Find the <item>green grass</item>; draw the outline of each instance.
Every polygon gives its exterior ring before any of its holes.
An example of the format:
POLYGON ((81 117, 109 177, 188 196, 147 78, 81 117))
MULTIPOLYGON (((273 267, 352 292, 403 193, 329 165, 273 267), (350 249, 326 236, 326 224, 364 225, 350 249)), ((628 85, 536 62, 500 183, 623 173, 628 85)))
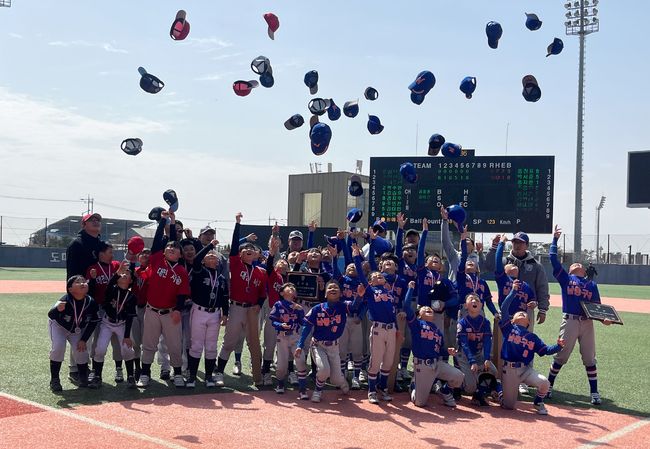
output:
MULTIPOLYGON (((650 285, 645 286, 633 285, 632 286, 624 285, 598 284, 599 292, 602 297, 637 299, 650 300, 650 285)), ((549 280, 549 286, 550 294, 559 295, 561 294, 559 283, 549 280)), ((496 282, 492 281, 487 281, 494 297, 496 297, 496 290, 497 292, 496 282)))
MULTIPOLYGON (((146 391, 129 390, 123 385, 114 385, 114 366, 109 355, 106 360, 103 388, 97 391, 75 389, 67 380, 67 358, 62 369, 63 394, 55 395, 49 391, 49 360, 48 355, 50 344, 47 329, 47 311, 59 296, 54 294, 6 294, 0 296, 3 324, 0 329, 0 390, 47 405, 58 407, 70 407, 78 405, 176 395, 196 394, 208 392, 200 382, 194 391, 178 390, 169 384, 158 381, 159 367, 153 366, 153 383, 146 391)), ((646 338, 646 331, 650 316, 646 314, 621 313, 626 325, 606 327, 596 322, 597 348, 600 389, 603 399, 602 409, 617 412, 645 416, 650 416, 650 403, 647 399, 647 393, 650 389, 647 367, 650 356, 650 346, 642 343, 646 338)), ((562 370, 556 381, 555 395, 549 403, 589 407, 589 387, 577 347, 570 360, 562 370)), ((535 332, 547 343, 555 342, 558 334, 561 317, 559 309, 551 308, 545 324, 536 326, 535 332)), ((232 365, 232 358, 226 371, 226 384, 229 388, 210 391, 250 391, 252 382, 249 376, 236 377, 229 375, 232 365)), ((535 368, 546 376, 553 357, 543 357, 536 360, 535 368)), ((244 350, 243 359, 244 371, 249 374, 248 350, 244 350)))
POLYGON ((0 281, 3 280, 58 280, 65 281, 66 271, 62 268, 18 268, 0 267, 0 281))

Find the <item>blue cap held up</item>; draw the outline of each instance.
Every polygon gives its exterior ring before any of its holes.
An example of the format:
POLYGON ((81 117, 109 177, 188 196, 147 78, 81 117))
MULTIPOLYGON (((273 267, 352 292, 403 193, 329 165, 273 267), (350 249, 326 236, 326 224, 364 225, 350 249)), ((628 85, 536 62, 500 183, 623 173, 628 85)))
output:
POLYGON ((490 48, 495 49, 498 47, 499 40, 502 36, 503 32, 502 26, 497 22, 491 21, 487 23, 485 31, 488 39, 488 44, 490 48))
POLYGON ((406 182, 413 184, 417 181, 417 175, 415 167, 411 162, 406 162, 401 164, 399 170, 402 177, 406 182))

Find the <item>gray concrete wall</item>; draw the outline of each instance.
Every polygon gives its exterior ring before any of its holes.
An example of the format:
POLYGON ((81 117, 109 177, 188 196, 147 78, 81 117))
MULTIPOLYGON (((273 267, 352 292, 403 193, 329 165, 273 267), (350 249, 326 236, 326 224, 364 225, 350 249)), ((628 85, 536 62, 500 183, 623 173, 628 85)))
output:
MULTIPOLYGON (((4 246, 0 246, 0 266, 7 267, 46 268, 66 268, 66 248, 19 247, 4 246)), ((124 255, 123 251, 114 250, 114 260, 122 260, 124 255)))

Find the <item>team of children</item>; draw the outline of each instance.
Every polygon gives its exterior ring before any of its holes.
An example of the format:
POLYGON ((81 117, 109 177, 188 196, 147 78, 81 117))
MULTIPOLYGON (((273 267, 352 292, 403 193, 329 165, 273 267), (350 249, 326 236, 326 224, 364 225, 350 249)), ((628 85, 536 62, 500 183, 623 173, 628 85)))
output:
MULTIPOLYGON (((81 387, 100 388, 107 345, 112 344, 118 383, 124 361, 128 388, 147 388, 151 378, 151 367, 156 351, 168 357, 175 387, 195 388, 200 360, 204 356, 206 387, 224 386, 224 370, 233 351, 241 353, 241 343, 246 339, 251 356, 252 379, 256 386, 272 385, 271 370, 275 351, 276 393, 284 394, 288 382, 298 385, 300 399, 307 400, 308 355, 315 386, 310 400, 320 402, 327 379, 345 394, 367 380, 369 402, 391 401, 391 392, 407 379, 413 404, 424 407, 432 390, 441 396, 445 406, 455 407, 463 392, 472 396, 472 403, 484 407, 490 394, 505 408, 514 409, 520 383, 538 388, 533 404, 539 414, 547 414, 543 400, 550 395, 553 382, 578 340, 590 385, 593 405, 601 402, 597 388, 593 325, 580 308, 579 301, 600 301, 596 284, 586 278, 583 266, 574 263, 567 274, 557 259, 557 239, 561 232, 557 227, 550 253, 555 275, 562 288, 564 318, 557 344, 548 347, 532 331, 530 312, 536 305, 534 290, 518 278, 518 266, 502 264, 505 235, 497 239, 496 275, 500 313, 494 305, 488 284, 480 276, 479 261, 466 227, 461 229, 460 256, 454 249, 453 280, 445 278, 441 255, 424 253, 429 224, 424 218, 421 235, 412 229, 404 234, 405 216, 399 214, 396 248, 385 239, 385 224, 379 221, 365 234, 353 229, 330 238, 325 249, 313 248, 313 224, 310 228, 307 251, 302 249, 302 234, 291 233, 290 251, 279 255, 278 227, 274 227, 267 255, 247 237, 240 240, 241 213, 237 214, 228 262, 229 270, 224 270, 222 257, 215 248, 219 241, 187 238, 178 243, 175 215, 172 210, 162 212, 151 249, 128 254, 122 263, 112 261, 112 247, 102 244, 97 263, 88 268, 87 277, 73 276, 67 281, 67 293, 49 310, 51 389, 56 392, 62 389, 59 374, 67 342, 72 346, 81 387), (286 281, 293 270, 318 276, 318 298, 312 302, 298 297, 296 286, 286 281), (548 379, 534 371, 531 363, 536 352, 539 356, 556 354, 548 379), (499 327, 494 334, 484 309, 488 308, 499 327), (216 353, 220 327, 226 327, 220 353, 216 353), (344 272, 339 271, 338 253, 344 254, 344 272), (493 339, 499 339, 498 354, 491 354, 493 339), (406 367, 413 353, 413 378, 406 367), (260 344, 260 329, 264 326, 264 354, 260 344), (268 311, 260 317, 260 310, 268 298, 268 311), (352 366, 351 385, 347 380, 349 362, 352 366), (362 249, 357 240, 364 238, 368 246, 362 249)), ((443 209, 443 238, 448 225, 443 209)))

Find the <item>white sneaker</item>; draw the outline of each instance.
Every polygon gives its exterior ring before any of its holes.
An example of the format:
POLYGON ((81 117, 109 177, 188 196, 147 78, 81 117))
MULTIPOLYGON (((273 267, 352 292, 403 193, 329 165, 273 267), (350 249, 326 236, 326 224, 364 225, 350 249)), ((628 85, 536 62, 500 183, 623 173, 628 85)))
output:
POLYGON ((263 385, 266 386, 272 386, 273 384, 272 375, 269 371, 269 373, 265 373, 263 376, 263 385))
POLYGON ((452 393, 449 393, 445 394, 441 394, 443 401, 444 405, 448 407, 455 408, 456 406, 456 402, 454 398, 452 393))
POLYGON ((142 388, 144 388, 148 387, 150 380, 149 376, 141 374, 139 378, 137 384, 136 382, 137 387, 142 388))
POLYGON ((322 395, 321 391, 315 389, 311 397, 311 401, 315 403, 320 403, 321 401, 321 395, 322 395))
POLYGON ((542 415, 548 415, 548 412, 546 408, 545 407, 544 403, 540 403, 538 404, 534 404, 534 408, 537 410, 537 414, 542 415))
POLYGON ((223 373, 219 373, 219 372, 214 375, 214 379, 215 385, 219 387, 223 387, 225 383, 224 382, 224 377, 223 373))
POLYGON ((380 390, 381 395, 381 399, 384 401, 392 401, 393 399, 391 395, 389 394, 387 390, 380 390))
POLYGON ((206 388, 214 388, 216 384, 215 385, 214 377, 212 376, 208 376, 205 380, 205 384, 206 388))
POLYGON ((288 376, 288 380, 291 385, 295 386, 299 384, 298 379, 296 372, 290 372, 288 376))
POLYGON ((173 382, 175 387, 180 388, 185 387, 185 381, 182 375, 178 374, 179 375, 174 375, 173 382))
POLYGON ((233 368, 232 374, 238 376, 242 374, 242 367, 241 362, 238 362, 236 361, 233 368))
POLYGON ((416 401, 416 390, 414 389, 412 389, 410 393, 410 398, 412 403, 413 401, 414 405, 416 401))
POLYGON ((307 400, 309 399, 309 395, 305 392, 307 391, 300 391, 299 395, 299 399, 302 400, 307 400))
POLYGON ((373 404, 379 404, 379 401, 376 392, 369 392, 368 395, 368 401, 373 404))
POLYGON ((362 370, 359 375, 359 382, 368 382, 367 371, 362 370))
POLYGON ((341 390, 344 395, 346 395, 349 393, 350 389, 350 387, 346 380, 340 387, 341 390))
POLYGON ((283 386, 282 388, 279 384, 277 387, 276 385, 275 392, 278 394, 284 394, 285 390, 283 386))
POLYGON ((358 390, 361 388, 360 383, 358 378, 354 377, 353 377, 351 381, 351 389, 354 390, 358 390))
POLYGON ((602 403, 602 401, 599 393, 591 393, 591 404, 594 405, 601 405, 602 403))
POLYGON ((520 384, 519 387, 519 394, 524 395, 528 395, 529 393, 528 386, 525 384, 520 384))
POLYGON ((196 384, 196 378, 189 378, 185 384, 185 387, 188 388, 195 388, 196 384))

